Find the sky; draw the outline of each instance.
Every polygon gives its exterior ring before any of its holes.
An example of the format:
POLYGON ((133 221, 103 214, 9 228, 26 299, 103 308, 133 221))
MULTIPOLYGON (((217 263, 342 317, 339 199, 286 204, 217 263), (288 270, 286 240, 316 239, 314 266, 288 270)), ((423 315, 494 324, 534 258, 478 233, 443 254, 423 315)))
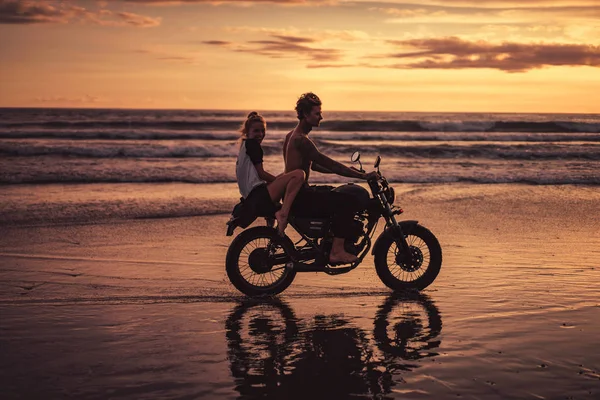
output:
POLYGON ((312 90, 322 99, 324 110, 352 111, 600 113, 600 0, 430 0, 380 1, 310 0, 214 1, 192 0, 76 0, 50 1, 0 0, 0 107, 52 107, 292 110, 299 94, 312 90))

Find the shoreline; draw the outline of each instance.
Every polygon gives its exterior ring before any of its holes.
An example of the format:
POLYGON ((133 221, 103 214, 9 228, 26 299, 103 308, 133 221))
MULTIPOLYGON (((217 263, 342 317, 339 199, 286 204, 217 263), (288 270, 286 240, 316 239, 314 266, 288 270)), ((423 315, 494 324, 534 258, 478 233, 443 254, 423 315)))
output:
MULTIPOLYGON (((240 199, 236 183, 221 184, 217 183, 198 184, 175 183, 150 184, 146 183, 80 184, 68 184, 24 185, 8 185, 0 196, 2 203, 0 210, 0 227, 23 226, 78 225, 159 219, 184 218, 213 215, 227 216, 240 199), (32 221, 45 221, 37 223, 32 221)), ((529 202, 528 195, 534 201, 538 198, 553 202, 556 195, 562 198, 559 203, 593 202, 600 199, 600 193, 595 185, 575 184, 554 185, 496 183, 492 184, 454 183, 392 183, 397 193, 396 200, 408 213, 412 208, 421 209, 425 200, 433 207, 447 208, 444 200, 456 201, 451 196, 459 198, 469 196, 476 198, 482 193, 488 194, 490 202, 501 203, 502 192, 513 193, 524 202, 529 202), (569 190, 570 199, 563 194, 569 190), (422 192, 423 196, 413 196, 418 192, 422 192), (440 193, 441 199, 436 197, 436 193, 440 193)), ((334 186, 342 183, 332 182, 334 186)))
POLYGON ((260 302, 243 296, 229 283, 224 270, 225 255, 232 238, 225 236, 227 214, 203 216, 36 226, 0 226, 0 343, 4 350, 0 359, 1 383, 6 399, 75 397, 80 399, 181 397, 240 398, 250 393, 273 397, 385 398, 564 398, 595 399, 600 393, 600 354, 596 351, 600 284, 600 237, 596 217, 600 194, 594 189, 563 187, 448 185, 397 185, 397 197, 405 212, 400 219, 418 219, 439 238, 443 251, 443 268, 433 284, 420 293, 393 294, 376 276, 371 255, 351 273, 333 277, 317 273, 301 273, 283 294, 260 302))

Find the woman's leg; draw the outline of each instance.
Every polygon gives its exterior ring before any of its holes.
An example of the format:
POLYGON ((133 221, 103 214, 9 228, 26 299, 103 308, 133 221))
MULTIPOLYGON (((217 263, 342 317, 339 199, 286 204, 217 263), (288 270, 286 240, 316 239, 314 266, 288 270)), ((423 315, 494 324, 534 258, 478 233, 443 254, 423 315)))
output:
POLYGON ((283 202, 281 210, 278 211, 274 214, 278 222, 278 227, 279 233, 283 235, 287 222, 290 210, 294 200, 298 192, 304 183, 305 179, 305 175, 304 171, 298 169, 279 176, 272 182, 267 185, 270 197, 274 202, 278 201, 283 197, 283 202))

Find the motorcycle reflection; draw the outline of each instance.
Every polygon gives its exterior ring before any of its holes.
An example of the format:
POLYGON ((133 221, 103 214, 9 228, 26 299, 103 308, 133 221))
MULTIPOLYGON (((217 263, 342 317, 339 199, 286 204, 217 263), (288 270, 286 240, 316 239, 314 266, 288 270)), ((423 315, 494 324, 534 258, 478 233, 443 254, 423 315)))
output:
POLYGON ((379 308, 374 319, 374 329, 371 335, 340 316, 315 316, 309 321, 298 319, 289 305, 278 299, 248 299, 241 302, 232 312, 226 322, 226 333, 231 371, 241 398, 346 398, 352 396, 380 397, 391 392, 393 387, 403 381, 402 374, 419 367, 417 360, 438 355, 435 351, 440 345, 439 335, 442 328, 441 315, 431 299, 417 292, 408 294, 391 294, 379 308))

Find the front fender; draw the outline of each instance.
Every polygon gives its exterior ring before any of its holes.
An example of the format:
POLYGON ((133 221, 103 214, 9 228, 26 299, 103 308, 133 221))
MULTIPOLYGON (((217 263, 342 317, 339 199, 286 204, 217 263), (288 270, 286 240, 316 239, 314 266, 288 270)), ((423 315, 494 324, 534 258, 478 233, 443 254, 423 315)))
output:
MULTIPOLYGON (((390 226, 383 231, 380 235, 375 242, 371 251, 371 254, 374 255, 376 248, 377 250, 378 245, 383 237, 389 236, 394 237, 396 234, 393 226, 390 226)), ((401 228, 404 233, 410 231, 411 227, 418 225, 418 221, 414 220, 407 220, 405 221, 400 221, 399 224, 401 228)))

